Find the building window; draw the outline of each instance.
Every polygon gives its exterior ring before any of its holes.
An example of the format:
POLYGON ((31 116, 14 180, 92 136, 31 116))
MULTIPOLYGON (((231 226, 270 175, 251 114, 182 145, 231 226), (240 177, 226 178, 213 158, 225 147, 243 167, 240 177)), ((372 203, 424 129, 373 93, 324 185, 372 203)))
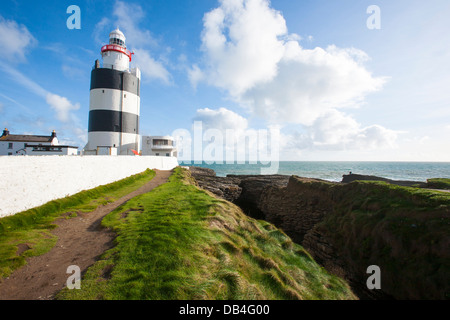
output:
POLYGON ((153 141, 153 145, 156 146, 172 146, 172 141, 167 140, 163 139, 154 139, 153 141))
POLYGON ((9 143, 8 145, 8 149, 13 149, 13 143, 9 143))
POLYGON ((159 156, 159 153, 156 153, 156 156, 159 156))
POLYGON ((166 157, 170 157, 170 153, 166 153, 166 157))
POLYGON ((13 154, 10 152, 8 152, 8 155, 11 156, 13 154))

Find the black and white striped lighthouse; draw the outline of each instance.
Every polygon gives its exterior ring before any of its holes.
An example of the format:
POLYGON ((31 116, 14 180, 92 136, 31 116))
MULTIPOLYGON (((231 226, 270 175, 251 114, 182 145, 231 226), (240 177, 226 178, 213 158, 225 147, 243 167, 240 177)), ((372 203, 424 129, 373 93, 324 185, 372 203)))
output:
POLYGON ((106 155, 131 155, 140 151, 139 121, 140 111, 140 84, 141 74, 138 68, 130 69, 130 63, 132 59, 132 53, 126 48, 124 35, 118 28, 109 34, 109 44, 102 47, 101 51, 103 63, 101 68, 98 59, 91 73, 90 104, 88 134, 88 142, 84 150, 84 154, 106 155))

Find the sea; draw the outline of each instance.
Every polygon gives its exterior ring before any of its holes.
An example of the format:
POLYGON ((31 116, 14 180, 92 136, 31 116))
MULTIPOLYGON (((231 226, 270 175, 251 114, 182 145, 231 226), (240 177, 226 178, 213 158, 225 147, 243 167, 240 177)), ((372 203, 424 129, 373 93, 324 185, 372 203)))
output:
MULTIPOLYGON (((314 178, 338 182, 342 180, 342 176, 351 172, 354 174, 371 175, 394 180, 415 181, 425 182, 431 178, 450 178, 450 162, 341 162, 319 161, 282 161, 278 163, 278 170, 274 174, 289 175, 296 175, 301 177, 314 178)), ((181 162, 180 166, 194 166, 210 168, 215 171, 217 176, 225 177, 230 174, 241 175, 258 175, 262 173, 261 168, 270 168, 270 165, 256 164, 244 163, 246 164, 223 164, 211 162, 203 162, 199 163, 189 162, 181 162)))

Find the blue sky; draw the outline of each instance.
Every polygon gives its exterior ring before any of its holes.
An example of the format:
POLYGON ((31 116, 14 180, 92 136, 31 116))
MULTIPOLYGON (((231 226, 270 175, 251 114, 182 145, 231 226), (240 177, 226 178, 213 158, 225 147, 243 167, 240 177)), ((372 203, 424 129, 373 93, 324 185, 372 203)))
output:
POLYGON ((3 0, 0 9, 0 35, 3 40, 4 58, 0 62, 0 126, 6 127, 13 133, 46 134, 55 129, 63 142, 83 148, 87 140, 90 72, 95 60, 100 58, 100 47, 108 41, 108 33, 118 26, 125 33, 128 48, 135 52, 133 65, 142 69, 141 102, 141 135, 168 135, 178 128, 191 130, 193 121, 202 120, 205 128, 233 129, 244 135, 247 130, 275 127, 281 130, 281 160, 360 160, 401 161, 450 161, 450 80, 449 1, 403 1, 261 0, 71 1, 15 1, 3 0), (81 30, 69 30, 66 25, 68 5, 78 5, 81 10, 81 30), (366 11, 370 5, 377 5, 381 10, 381 29, 370 30, 365 23, 370 16, 366 11))

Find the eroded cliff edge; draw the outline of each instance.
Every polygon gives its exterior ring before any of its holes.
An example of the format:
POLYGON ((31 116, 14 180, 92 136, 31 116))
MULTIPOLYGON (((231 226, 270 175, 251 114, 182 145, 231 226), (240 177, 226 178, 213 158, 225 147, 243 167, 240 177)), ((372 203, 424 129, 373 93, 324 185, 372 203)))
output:
POLYGON ((197 168, 191 168, 192 173, 201 187, 237 204, 250 216, 273 223, 291 237, 293 241, 302 245, 321 264, 329 271, 348 280, 356 293, 363 299, 450 299, 450 194, 374 181, 356 181, 349 183, 337 183, 294 176, 238 176, 216 177, 214 171, 197 168), (366 281, 369 276, 366 272, 369 265, 378 265, 381 270, 381 290, 367 290, 366 281))

